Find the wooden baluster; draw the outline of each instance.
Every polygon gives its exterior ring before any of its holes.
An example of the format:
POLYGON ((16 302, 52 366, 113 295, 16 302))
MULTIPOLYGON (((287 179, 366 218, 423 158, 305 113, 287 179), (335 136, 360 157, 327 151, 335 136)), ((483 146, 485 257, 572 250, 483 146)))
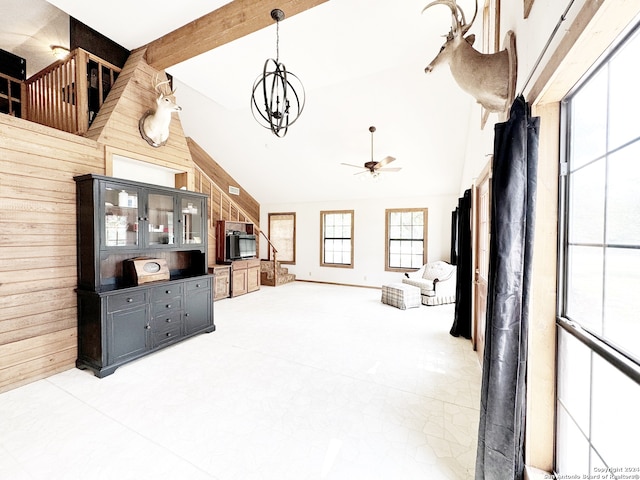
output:
POLYGON ((52 93, 53 97, 54 104, 55 118, 54 123, 56 128, 63 130, 65 130, 64 125, 64 118, 62 114, 61 91, 62 83, 62 79, 61 75, 63 63, 54 70, 54 89, 52 93))
POLYGON ((69 93, 70 101, 69 99, 68 114, 71 122, 70 131, 75 132, 78 130, 77 105, 78 101, 77 86, 75 83, 76 73, 77 57, 75 52, 69 63, 68 79, 70 92, 69 93))
POLYGON ((72 82, 70 73, 71 71, 71 61, 67 61, 64 66, 64 83, 63 87, 65 92, 63 106, 64 104, 64 109, 65 127, 68 132, 72 132, 76 130, 75 129, 72 120, 71 108, 72 96, 72 82))
POLYGON ((51 112, 52 108, 51 89, 51 75, 49 71, 45 76, 44 81, 45 79, 45 124, 50 126, 51 122, 51 112))
POLYGON ((279 285, 278 284, 278 277, 277 258, 277 254, 276 250, 275 250, 272 245, 273 256, 274 266, 274 287, 279 285))

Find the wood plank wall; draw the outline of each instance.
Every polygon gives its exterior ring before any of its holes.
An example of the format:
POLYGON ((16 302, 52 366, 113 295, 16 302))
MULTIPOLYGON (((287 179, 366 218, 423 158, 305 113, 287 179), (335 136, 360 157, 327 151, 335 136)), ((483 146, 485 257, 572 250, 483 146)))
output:
MULTIPOLYGON (((216 221, 221 220, 244 221, 253 223, 260 229, 260 204, 203 149, 192 138, 186 138, 194 164, 198 167, 195 170, 195 190, 209 195, 208 230, 208 252, 209 264, 213 265, 216 260, 216 221), (238 196, 228 194, 229 186, 239 187, 240 192, 238 196)), ((259 251, 260 237, 257 237, 259 251)))
MULTIPOLYGON (((187 138, 187 142, 192 159, 215 184, 224 192, 228 195, 237 206, 249 216, 259 223, 260 215, 260 205, 247 191, 242 188, 240 184, 219 165, 214 159, 191 138, 187 138), (239 187, 241 193, 237 196, 228 194, 230 186, 239 187)), ((221 216, 215 219, 223 219, 221 216)), ((224 219, 232 219, 224 217, 224 219)), ((214 203, 220 203, 219 201, 214 203)))
POLYGON ((87 173, 104 173, 104 150, 94 141, 5 115, 0 115, 0 392, 74 367, 77 353, 76 339, 77 323, 75 290, 76 285, 75 176, 87 173))
MULTIPOLYGON (((75 176, 90 173, 110 175, 110 155, 117 154, 186 172, 188 190, 196 190, 196 171, 189 146, 193 147, 201 160, 213 162, 214 178, 226 192, 229 185, 240 186, 228 174, 193 142, 187 143, 178 115, 174 114, 168 144, 160 148, 151 147, 140 137, 137 122, 144 112, 155 105, 155 96, 151 84, 157 72, 146 63, 143 49, 132 53, 85 137, 77 136, 24 120, 0 114, 0 393, 74 367, 77 354, 76 259, 75 176)), ((238 205, 259 221, 260 205, 246 192, 241 189, 238 205)), ((237 216, 237 208, 230 205, 228 199, 219 200, 212 197, 211 218, 215 218, 222 212, 237 216)), ((210 237, 210 254, 211 263, 215 262, 215 243, 210 237)))
MULTIPOLYGON (((140 49, 131 53, 100 111, 85 136, 105 145, 115 153, 132 158, 152 159, 153 164, 188 172, 188 189, 193 191, 194 174, 191 156, 181 124, 178 113, 173 113, 167 144, 159 148, 152 147, 140 136, 138 124, 139 120, 147 110, 155 109, 157 93, 153 90, 153 82, 157 75, 161 82, 167 78, 163 72, 158 72, 147 64, 144 58, 145 50, 140 49)), ((111 174, 109 170, 109 159, 107 159, 107 175, 111 174)))

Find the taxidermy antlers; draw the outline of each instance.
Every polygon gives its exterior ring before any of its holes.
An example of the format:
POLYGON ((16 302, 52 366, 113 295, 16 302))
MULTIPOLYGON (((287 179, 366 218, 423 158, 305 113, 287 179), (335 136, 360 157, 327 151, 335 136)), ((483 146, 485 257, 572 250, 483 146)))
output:
POLYGON ((182 110, 180 106, 176 104, 175 97, 175 90, 168 89, 169 81, 158 82, 157 74, 152 84, 154 89, 158 94, 156 101, 157 105, 155 110, 149 110, 139 119, 139 128, 141 136, 153 147, 159 147, 166 144, 168 138, 172 112, 182 110))
POLYGON ((475 35, 464 36, 471 27, 477 15, 478 9, 478 2, 476 1, 474 16, 470 23, 466 22, 463 10, 457 5, 456 0, 439 0, 429 3, 422 12, 435 5, 443 5, 451 8, 452 26, 439 53, 425 69, 425 73, 429 73, 440 64, 445 63, 449 64, 453 77, 461 88, 473 96, 488 112, 504 112, 512 101, 515 88, 516 65, 515 38, 510 30, 507 35, 508 44, 506 49, 493 54, 484 54, 475 50, 472 46, 475 40, 475 35))

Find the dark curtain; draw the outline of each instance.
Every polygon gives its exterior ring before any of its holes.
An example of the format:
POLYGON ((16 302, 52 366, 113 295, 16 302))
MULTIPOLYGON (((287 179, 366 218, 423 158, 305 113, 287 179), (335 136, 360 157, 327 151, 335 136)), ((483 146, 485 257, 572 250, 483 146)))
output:
POLYGON ((451 229, 450 252, 450 263, 453 265, 457 265, 457 233, 458 229, 457 220, 458 211, 457 207, 453 212, 452 210, 451 219, 451 229))
POLYGON ((472 203, 471 190, 466 190, 463 196, 459 200, 457 211, 457 270, 456 297, 454 321, 450 331, 450 334, 456 337, 461 336, 468 339, 471 338, 472 289, 472 258, 471 213, 472 203))
POLYGON ((524 471, 524 422, 526 403, 526 372, 529 296, 535 212, 535 197, 537 168, 539 117, 531 118, 528 105, 521 95, 512 104, 509 121, 495 125, 491 209, 491 231, 486 330, 475 480, 522 480, 524 471))

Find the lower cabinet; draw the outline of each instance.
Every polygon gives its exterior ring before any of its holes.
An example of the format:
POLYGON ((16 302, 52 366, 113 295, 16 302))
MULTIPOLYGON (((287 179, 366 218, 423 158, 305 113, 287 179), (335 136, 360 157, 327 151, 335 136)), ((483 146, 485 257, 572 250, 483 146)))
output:
POLYGON ((249 259, 247 260, 243 260, 233 261, 231 265, 232 274, 231 295, 233 297, 255 291, 260 289, 260 259, 249 259))
POLYGON ((260 281, 261 277, 260 272, 260 260, 249 260, 247 270, 247 292, 252 292, 260 289, 260 281))
POLYGON ((184 319, 185 334, 190 335, 199 332, 208 327, 208 322, 212 305, 212 299, 211 284, 209 278, 206 282, 198 281, 186 282, 186 298, 189 300, 185 306, 184 319))
POLYGON ((214 331, 211 276, 205 276, 164 282, 160 285, 140 286, 100 293, 78 290, 78 352, 77 367, 90 369, 100 378, 111 374, 122 364, 150 353, 158 349, 183 340, 195 334, 214 331))
POLYGON ((213 289, 213 299, 214 301, 225 298, 228 298, 230 295, 231 273, 230 274, 231 268, 229 265, 216 265, 209 268, 209 273, 213 274, 214 278, 213 280, 214 284, 213 289))
POLYGON ((147 349, 149 344, 147 330, 148 306, 144 306, 127 309, 108 314, 106 325, 107 329, 107 362, 111 364, 121 363, 130 358, 136 357, 144 353, 147 349))
POLYGON ((232 266, 232 277, 231 296, 234 297, 248 293, 247 284, 247 271, 246 267, 242 268, 242 267, 239 268, 237 264, 244 264, 247 262, 234 262, 232 266))

